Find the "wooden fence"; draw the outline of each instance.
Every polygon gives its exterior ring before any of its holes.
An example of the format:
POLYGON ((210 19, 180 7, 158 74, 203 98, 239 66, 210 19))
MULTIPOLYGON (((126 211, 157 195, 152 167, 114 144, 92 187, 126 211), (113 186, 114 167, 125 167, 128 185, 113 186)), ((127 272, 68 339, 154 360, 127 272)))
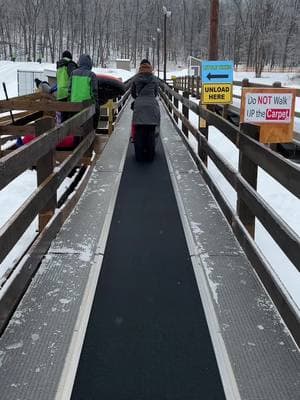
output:
POLYGON ((212 191, 231 227, 253 266, 257 272, 299 344, 300 340, 299 310, 289 300, 273 278, 270 267, 254 242, 255 222, 256 217, 296 268, 300 271, 300 238, 293 230, 259 194, 256 190, 257 186, 257 175, 258 167, 262 168, 278 182, 298 198, 300 198, 300 168, 256 140, 259 134, 258 129, 252 125, 244 124, 239 128, 229 122, 222 117, 202 106, 188 99, 189 94, 184 91, 183 96, 178 93, 178 88, 172 89, 165 83, 161 81, 160 86, 161 96, 178 132, 182 136, 187 147, 205 180, 212 191), (239 151, 239 171, 235 170, 220 153, 208 141, 209 126, 214 126, 230 140, 239 151), (237 196, 237 206, 235 210, 231 207, 213 180, 207 168, 208 157, 212 160, 222 174, 236 192, 237 196), (198 128, 189 121, 189 113, 190 109, 199 117, 198 128), (189 140, 190 133, 197 141, 197 151, 194 150, 189 140), (182 130, 178 125, 179 118, 182 122, 182 130), (180 109, 179 103, 181 103, 182 113, 180 109))
MULTIPOLYGON (((190 94, 198 99, 202 98, 201 97, 201 80, 199 77, 195 77, 183 76, 185 77, 180 77, 168 82, 172 84, 173 88, 190 94)), ((260 88, 275 87, 282 87, 280 82, 274 82, 272 85, 250 82, 247 78, 242 81, 233 81, 233 87, 256 87, 260 88)), ((222 106, 223 110, 224 118, 228 110, 239 116, 239 107, 232 105, 222 106)), ((296 129, 295 134, 295 138, 300 141, 300 133, 296 129)), ((241 95, 233 93, 233 98, 241 100, 241 95)), ((300 89, 296 89, 296 97, 300 100, 300 89)), ((300 112, 296 111, 295 113, 295 117, 300 118, 300 112)))
MULTIPOLYGON (((8 274, 0 293, 0 332, 4 329, 14 308, 26 289, 41 260, 63 223, 74 207, 84 189, 90 175, 97 156, 92 158, 93 150, 99 155, 101 143, 106 142, 109 135, 97 135, 93 127, 93 118, 95 106, 88 102, 78 103, 71 103, 55 101, 47 96, 39 96, 35 94, 12 99, 0 101, 0 113, 9 110, 27 110, 15 117, 14 124, 5 124, 0 127, 0 136, 9 134, 11 138, 30 134, 38 137, 29 143, 5 154, 0 159, 0 190, 6 186, 26 170, 35 165, 37 173, 37 187, 29 197, 0 229, 0 263, 1 263, 37 216, 39 217, 39 234, 28 250, 24 259, 20 263, 17 274, 14 266, 8 274), (75 167, 81 167, 78 176, 82 179, 75 181, 78 185, 75 192, 61 208, 62 202, 57 202, 57 191, 64 180, 75 167), (56 145, 70 134, 80 137, 80 141, 73 151, 68 151, 58 165, 54 165, 56 149, 56 145), (55 126, 54 113, 58 111, 78 112, 59 126, 55 126)), ((108 132, 111 133, 117 110, 119 115, 129 96, 129 91, 111 107, 108 116, 108 132)), ((69 196, 63 195, 65 199, 69 196)))

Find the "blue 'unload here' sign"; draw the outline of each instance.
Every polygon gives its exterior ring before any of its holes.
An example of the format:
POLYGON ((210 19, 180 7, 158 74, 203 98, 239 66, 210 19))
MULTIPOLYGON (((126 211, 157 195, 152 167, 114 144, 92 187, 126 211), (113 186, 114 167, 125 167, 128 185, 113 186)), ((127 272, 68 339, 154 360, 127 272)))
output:
POLYGON ((202 61, 201 68, 201 77, 202 83, 232 83, 233 79, 233 61, 202 61))

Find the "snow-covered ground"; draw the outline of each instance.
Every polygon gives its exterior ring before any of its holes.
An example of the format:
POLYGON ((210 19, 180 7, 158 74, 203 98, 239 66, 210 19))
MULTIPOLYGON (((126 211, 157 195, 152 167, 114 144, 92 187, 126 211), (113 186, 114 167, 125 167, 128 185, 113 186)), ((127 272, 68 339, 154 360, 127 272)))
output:
MULTIPOLYGON (((256 242, 280 279, 288 290, 300 309, 300 274, 282 252, 261 225, 257 222, 256 229, 256 242)), ((258 180, 258 191, 263 197, 290 226, 300 235, 300 201, 286 190, 260 168, 258 180)), ((9 219, 28 196, 32 193, 36 186, 36 175, 34 171, 27 171, 0 192, 0 227, 9 219)), ((51 64, 25 63, 19 63, 0 61, 0 72, 2 79, 7 85, 9 98, 17 95, 17 70, 33 70, 42 71, 46 69, 55 69, 55 65, 51 64)), ((238 152, 234 145, 229 142, 216 128, 211 127, 209 133, 209 141, 237 170, 238 160, 238 152)), ((36 234, 36 220, 21 239, 6 259, 0 266, 0 278, 20 255, 36 234)), ((271 84, 275 81, 281 81, 284 86, 300 87, 300 78, 295 79, 295 74, 281 74, 263 73, 262 78, 256 81, 262 83, 271 84)), ((219 172, 212 162, 209 162, 209 170, 233 207, 235 207, 236 199, 235 192, 219 172)), ((95 68, 95 72, 111 74, 125 81, 133 75, 134 71, 129 72, 124 70, 95 68)), ((254 73, 240 72, 234 75, 234 80, 241 80, 246 77, 255 82, 254 73)), ((168 77, 175 76, 183 76, 187 74, 187 69, 178 71, 172 71, 168 73, 168 77)), ((197 116, 191 112, 190 120, 197 125, 197 116)), ((4 93, 1 86, 0 91, 0 98, 4 98, 4 93)), ((297 104, 297 110, 300 111, 300 104, 297 104)))

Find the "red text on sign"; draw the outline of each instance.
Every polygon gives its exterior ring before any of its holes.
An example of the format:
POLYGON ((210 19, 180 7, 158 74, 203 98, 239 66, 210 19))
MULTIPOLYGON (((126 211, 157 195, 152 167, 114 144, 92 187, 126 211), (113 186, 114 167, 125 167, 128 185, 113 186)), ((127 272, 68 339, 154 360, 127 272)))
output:
POLYGON ((290 118, 290 109, 267 109, 266 112, 266 120, 278 120, 282 121, 289 120, 290 118))
POLYGON ((271 104, 271 101, 273 96, 269 95, 270 96, 263 95, 265 96, 258 96, 258 104, 271 104))

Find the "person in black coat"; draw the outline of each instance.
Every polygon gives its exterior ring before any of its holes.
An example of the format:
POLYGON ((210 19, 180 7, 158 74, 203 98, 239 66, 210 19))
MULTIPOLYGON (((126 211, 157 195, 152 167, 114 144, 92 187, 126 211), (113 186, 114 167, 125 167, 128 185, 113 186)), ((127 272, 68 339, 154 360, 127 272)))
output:
POLYGON ((153 74, 153 70, 151 65, 148 60, 144 59, 141 62, 138 72, 134 78, 131 88, 131 96, 135 99, 134 103, 133 118, 132 123, 137 126, 140 125, 147 125, 156 126, 160 124, 160 111, 158 101, 155 99, 158 94, 158 82, 157 78, 153 74))
POLYGON ((155 152, 155 141, 156 131, 160 124, 160 110, 158 102, 156 99, 159 87, 157 78, 153 74, 152 66, 148 60, 144 59, 141 63, 137 74, 133 79, 131 90, 131 96, 135 99, 133 108, 132 129, 132 134, 131 139, 134 143, 135 147, 136 160, 140 161, 145 158, 152 162, 155 152))

